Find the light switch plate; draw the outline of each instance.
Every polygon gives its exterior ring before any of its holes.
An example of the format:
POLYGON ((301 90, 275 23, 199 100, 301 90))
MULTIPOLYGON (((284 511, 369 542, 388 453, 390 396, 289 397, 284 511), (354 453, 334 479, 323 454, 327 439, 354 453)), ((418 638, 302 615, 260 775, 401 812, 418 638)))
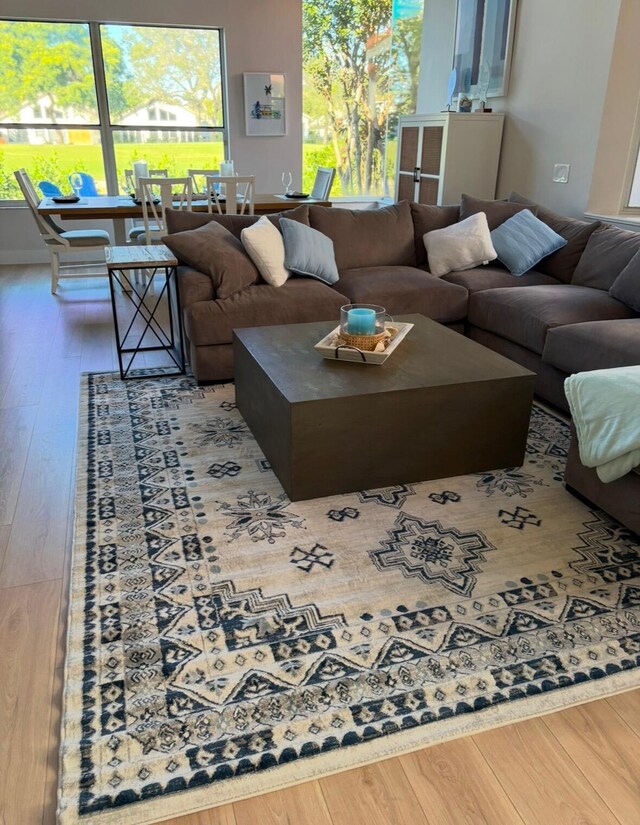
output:
POLYGON ((568 183, 569 179, 570 169, 571 168, 570 164, 558 163, 554 164, 553 171, 553 181, 557 183, 568 183))

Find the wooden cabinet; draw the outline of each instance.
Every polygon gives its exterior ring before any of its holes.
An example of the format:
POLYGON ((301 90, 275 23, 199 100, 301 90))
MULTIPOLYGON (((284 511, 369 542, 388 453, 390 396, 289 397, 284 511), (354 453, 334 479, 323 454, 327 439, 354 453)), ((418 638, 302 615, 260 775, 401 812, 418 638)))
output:
POLYGON ((502 113, 446 113, 400 117, 398 138, 399 144, 396 183, 396 200, 406 199, 426 204, 443 205, 459 203, 462 192, 481 198, 493 199, 495 195, 504 117, 502 113))

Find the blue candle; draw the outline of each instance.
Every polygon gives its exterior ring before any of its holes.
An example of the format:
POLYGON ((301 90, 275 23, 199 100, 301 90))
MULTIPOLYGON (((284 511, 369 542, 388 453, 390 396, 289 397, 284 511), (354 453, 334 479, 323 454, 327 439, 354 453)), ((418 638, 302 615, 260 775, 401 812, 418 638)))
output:
POLYGON ((348 311, 347 316, 348 333, 354 335, 371 335, 375 334, 375 311, 371 309, 361 308, 356 308, 348 311))

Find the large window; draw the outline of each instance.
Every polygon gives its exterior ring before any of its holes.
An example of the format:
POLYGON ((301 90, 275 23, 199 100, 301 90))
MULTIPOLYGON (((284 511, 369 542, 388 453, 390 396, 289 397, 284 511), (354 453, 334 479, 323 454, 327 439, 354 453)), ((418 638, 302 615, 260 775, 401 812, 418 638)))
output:
POLYGON ((639 150, 634 171, 628 203, 628 207, 633 208, 640 208, 640 150, 639 150))
POLYGON ((331 195, 392 195, 395 169, 397 124, 400 115, 414 113, 416 105, 424 0, 303 0, 304 122, 303 190, 309 191, 317 166, 333 166, 338 170, 331 195))
POLYGON ((0 21, 0 174, 0 199, 21 198, 12 170, 25 167, 35 182, 48 181, 65 192, 70 191, 68 176, 74 172, 86 172, 94 178, 98 192, 114 194, 125 189, 125 171, 136 160, 144 158, 152 169, 166 169, 170 175, 185 175, 188 168, 213 168, 224 158, 227 136, 225 118, 223 51, 220 30, 77 23, 0 21))

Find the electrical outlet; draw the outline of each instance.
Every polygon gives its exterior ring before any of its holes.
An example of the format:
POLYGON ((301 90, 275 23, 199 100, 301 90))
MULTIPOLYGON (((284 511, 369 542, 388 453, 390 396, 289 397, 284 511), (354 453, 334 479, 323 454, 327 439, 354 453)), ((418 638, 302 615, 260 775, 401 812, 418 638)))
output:
POLYGON ((570 164, 558 163, 554 164, 553 171, 553 182, 566 184, 569 180, 570 168, 571 168, 570 164))

